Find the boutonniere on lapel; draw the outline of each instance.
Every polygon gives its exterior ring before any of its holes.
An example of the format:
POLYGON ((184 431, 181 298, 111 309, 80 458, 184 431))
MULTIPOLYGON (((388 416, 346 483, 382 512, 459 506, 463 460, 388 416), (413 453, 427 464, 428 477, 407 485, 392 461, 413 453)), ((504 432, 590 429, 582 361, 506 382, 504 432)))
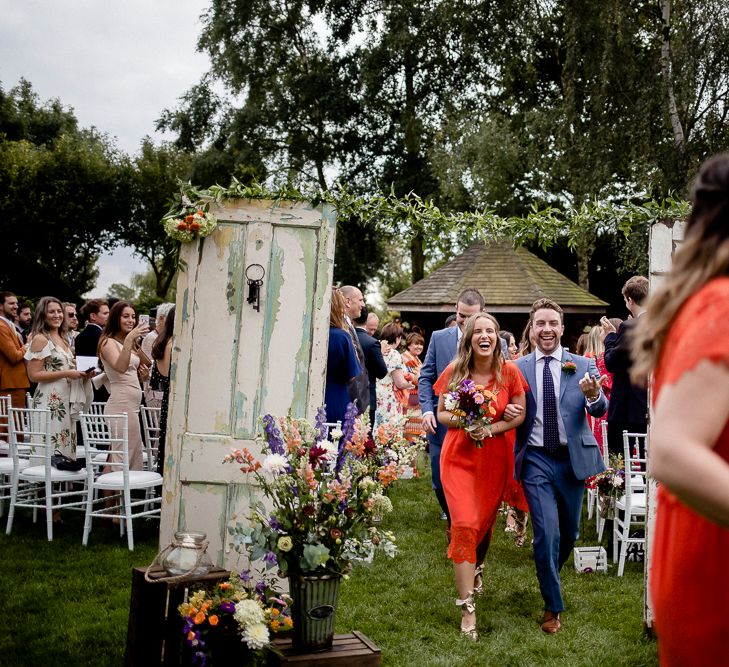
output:
POLYGON ((575 363, 571 361, 567 361, 561 365, 563 366, 561 367, 563 372, 571 375, 575 373, 577 369, 575 363))

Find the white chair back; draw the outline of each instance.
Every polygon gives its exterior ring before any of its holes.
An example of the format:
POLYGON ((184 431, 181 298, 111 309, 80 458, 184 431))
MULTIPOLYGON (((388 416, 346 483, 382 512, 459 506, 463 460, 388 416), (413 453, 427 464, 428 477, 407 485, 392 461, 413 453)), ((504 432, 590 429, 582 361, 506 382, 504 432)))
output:
POLYGON ((141 411, 143 431, 144 443, 147 456, 147 466, 149 470, 155 470, 159 446, 161 408, 142 406, 141 411))
POLYGON ((51 457, 54 452, 54 448, 50 441, 50 411, 46 409, 11 408, 9 421, 10 433, 10 454, 13 459, 16 469, 24 463, 30 466, 44 466, 49 477, 51 472, 51 457))
POLYGON ((55 449, 50 436, 50 410, 10 408, 10 448, 13 464, 10 503, 6 533, 11 534, 16 508, 34 509, 34 518, 38 510, 43 510, 45 514, 48 540, 53 541, 53 513, 63 508, 78 509, 85 506, 87 498, 87 477, 84 471, 60 470, 52 466, 51 459, 55 449))
POLYGON ((606 467, 609 467, 609 459, 608 436, 608 430, 607 419, 603 419, 600 424, 601 426, 602 442, 603 446, 602 453, 603 460, 606 467))
POLYGON ((80 417, 84 443, 87 448, 99 450, 110 450, 109 452, 87 457, 87 471, 91 479, 96 473, 98 468, 102 466, 108 467, 111 472, 121 471, 127 480, 129 475, 128 420, 127 414, 112 415, 81 413, 80 417))
POLYGON ((96 415, 104 415, 104 409, 106 404, 103 402, 92 402, 89 407, 89 413, 96 415))
POLYGON ((340 420, 335 422, 328 422, 322 423, 326 430, 326 436, 328 440, 330 435, 331 431, 341 430, 342 423, 340 420))
POLYGON ((112 451, 87 458, 88 483, 90 490, 87 501, 82 544, 87 544, 93 518, 119 519, 122 533, 126 530, 129 550, 134 550, 133 519, 140 517, 159 517, 161 500, 154 490, 162 486, 162 476, 152 471, 129 471, 128 414, 112 415, 81 413, 81 424, 85 443, 91 447, 102 448, 107 447, 112 451), (135 489, 144 489, 145 495, 144 499, 134 499, 130 492, 135 489), (96 496, 101 492, 112 494, 104 497, 96 496), (103 468, 98 475, 94 474, 98 468, 103 468))
POLYGON ((630 495, 636 493, 645 493, 646 487, 647 461, 645 457, 647 435, 640 433, 631 433, 623 431, 624 451, 625 491, 626 498, 626 502, 630 502, 630 495))
POLYGON ((11 397, 8 395, 0 395, 0 452, 5 454, 9 453, 9 412, 11 405, 11 397))

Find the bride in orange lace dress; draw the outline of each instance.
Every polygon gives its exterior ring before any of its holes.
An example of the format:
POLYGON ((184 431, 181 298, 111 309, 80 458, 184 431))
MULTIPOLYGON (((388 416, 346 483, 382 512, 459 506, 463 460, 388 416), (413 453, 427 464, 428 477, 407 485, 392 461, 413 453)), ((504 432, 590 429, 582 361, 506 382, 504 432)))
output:
POLYGON ((499 324, 493 316, 483 312, 471 316, 466 323, 455 360, 446 368, 434 386, 435 391, 439 396, 438 421, 448 427, 441 455, 441 478, 452 520, 451 535, 448 555, 453 561, 459 598, 455 603, 462 608, 461 633, 473 639, 477 637, 473 594, 482 591, 482 565, 510 471, 508 449, 510 445, 504 433, 521 425, 525 415, 525 399, 522 375, 515 364, 504 360, 499 334, 499 324), (468 432, 460 426, 459 418, 445 408, 444 394, 466 378, 496 394, 495 411, 490 427, 468 432), (519 415, 507 422, 502 418, 508 403, 519 415))

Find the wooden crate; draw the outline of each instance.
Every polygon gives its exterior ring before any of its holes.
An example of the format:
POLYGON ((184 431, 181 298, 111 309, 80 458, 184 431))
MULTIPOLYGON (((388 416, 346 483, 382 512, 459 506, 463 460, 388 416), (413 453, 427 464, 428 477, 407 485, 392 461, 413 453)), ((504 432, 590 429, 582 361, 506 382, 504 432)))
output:
POLYGON ((332 648, 326 651, 308 654, 294 654, 291 639, 280 639, 274 640, 274 645, 283 653, 283 657, 275 658, 273 664, 282 666, 293 665, 300 667, 379 667, 381 663, 380 650, 369 638, 356 630, 349 634, 335 635, 332 648))
MULTIPOLYGON (((134 567, 132 573, 132 587, 125 661, 125 667, 156 666, 179 667, 183 622, 176 609, 184 600, 186 589, 192 585, 214 586, 217 582, 227 580, 230 575, 230 571, 220 568, 214 568, 205 575, 194 577, 178 583, 150 583, 145 580, 146 567, 134 567)), ((167 574, 159 567, 150 572, 151 579, 159 579, 167 574)))

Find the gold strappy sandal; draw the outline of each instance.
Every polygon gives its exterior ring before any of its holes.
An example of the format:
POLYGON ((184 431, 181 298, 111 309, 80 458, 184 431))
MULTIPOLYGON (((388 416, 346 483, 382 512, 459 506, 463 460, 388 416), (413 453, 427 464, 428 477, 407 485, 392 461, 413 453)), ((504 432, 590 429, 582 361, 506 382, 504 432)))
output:
MULTIPOLYGON (((461 608, 463 614, 467 613, 470 614, 474 613, 476 609, 473 596, 473 591, 470 591, 465 599, 456 599, 455 604, 461 608)), ((468 628, 464 628, 462 624, 461 625, 460 632, 462 637, 466 637, 475 642, 478 638, 475 622, 474 625, 468 628)))
POLYGON ((483 580, 483 571, 484 567, 482 563, 475 569, 474 576, 474 587, 472 593, 478 596, 482 595, 484 591, 483 580))

